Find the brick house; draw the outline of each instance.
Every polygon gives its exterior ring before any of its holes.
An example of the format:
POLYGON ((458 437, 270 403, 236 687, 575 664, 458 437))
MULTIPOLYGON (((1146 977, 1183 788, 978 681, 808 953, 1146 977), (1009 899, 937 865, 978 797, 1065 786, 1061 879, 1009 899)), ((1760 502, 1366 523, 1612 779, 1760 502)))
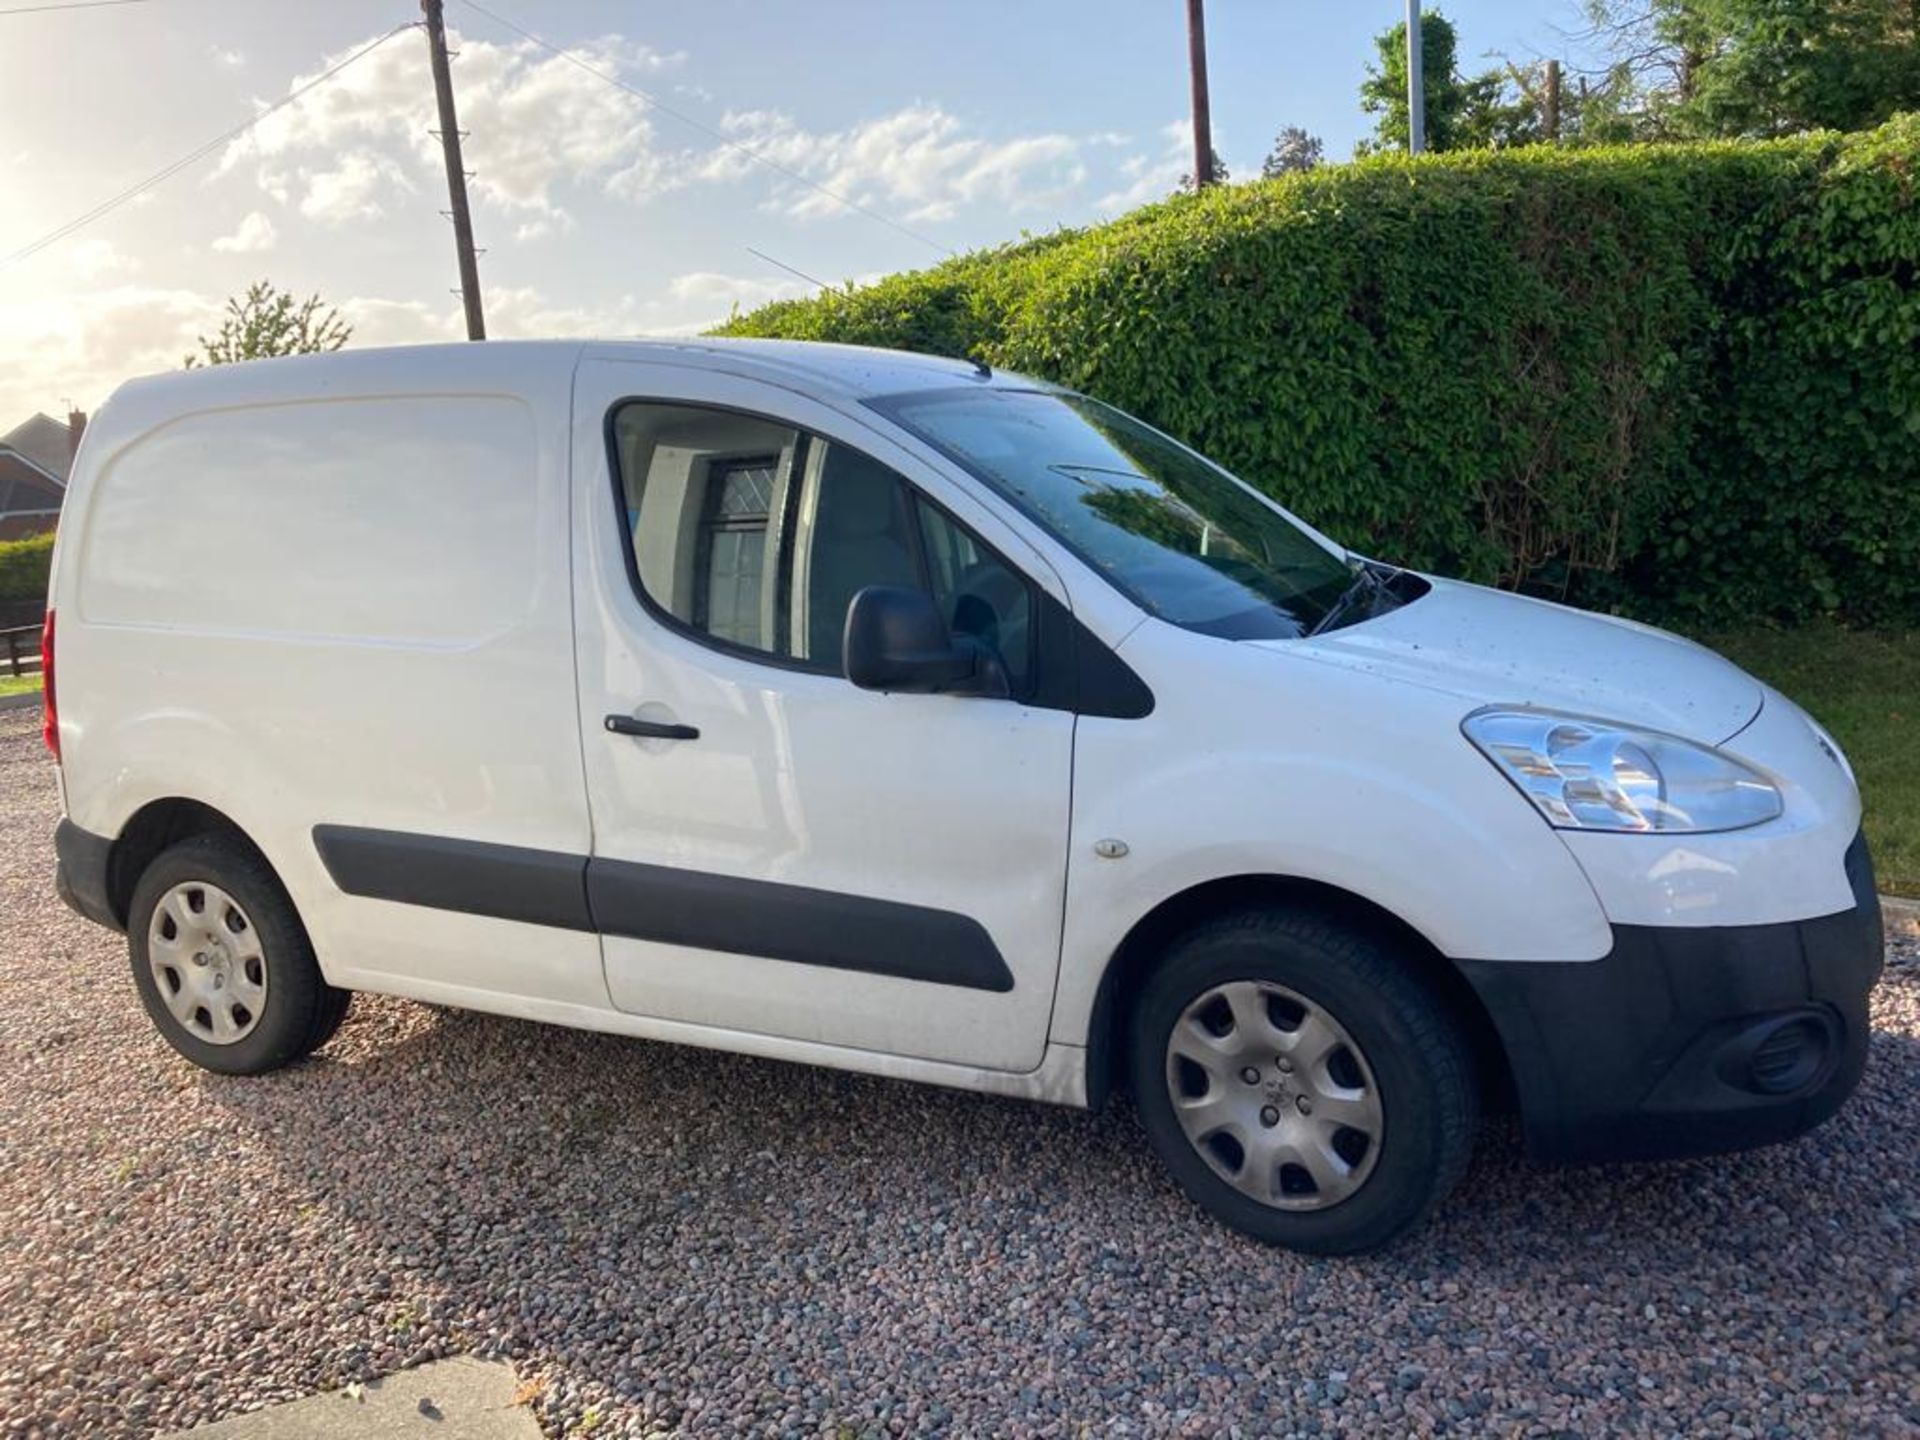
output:
POLYGON ((41 413, 33 416, 0 437, 0 541, 16 539, 52 530, 57 525, 72 457, 85 424, 85 415, 75 411, 65 425, 41 413))

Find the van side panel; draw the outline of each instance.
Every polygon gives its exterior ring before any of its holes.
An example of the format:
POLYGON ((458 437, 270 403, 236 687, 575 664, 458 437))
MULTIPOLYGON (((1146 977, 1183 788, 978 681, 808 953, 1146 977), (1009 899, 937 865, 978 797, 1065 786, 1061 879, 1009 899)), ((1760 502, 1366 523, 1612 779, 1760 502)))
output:
POLYGON ((331 981, 358 989, 473 993, 588 1006, 606 1004, 597 936, 577 930, 344 893, 323 864, 313 834, 321 825, 585 856, 591 846, 580 757, 571 629, 567 427, 571 356, 531 366, 525 353, 463 364, 468 393, 411 393, 403 356, 336 357, 323 373, 295 361, 236 367, 230 386, 142 381, 97 419, 56 577, 68 813, 85 830, 112 837, 144 803, 173 796, 198 800, 228 815, 258 844, 292 893, 331 981), (188 396, 209 408, 182 411, 169 401, 188 396), (302 383, 320 372, 331 387, 302 383))
POLYGON ((186 416, 130 445, 98 476, 89 513, 78 595, 81 619, 89 623, 352 645, 389 644, 418 648, 465 648, 484 643, 533 618, 540 574, 529 561, 541 496, 530 482, 537 464, 534 414, 517 398, 450 395, 428 399, 365 399, 256 407, 186 416))
POLYGON ((1248 875, 1313 881, 1367 900, 1402 920, 1447 957, 1523 961, 1592 961, 1607 955, 1614 938, 1592 887, 1557 834, 1489 777, 1484 759, 1458 736, 1460 700, 1410 684, 1389 691, 1367 677, 1242 643, 1202 637, 1148 620, 1119 649, 1154 690, 1156 709, 1142 721, 1083 718, 1076 739, 1073 824, 1076 837, 1118 838, 1130 848, 1119 862, 1099 857, 1088 841, 1071 850, 1065 943, 1051 1039, 1084 1045, 1105 968, 1136 923, 1166 900, 1204 883, 1248 875), (1423 731, 1436 738, 1411 757, 1405 738, 1423 731))

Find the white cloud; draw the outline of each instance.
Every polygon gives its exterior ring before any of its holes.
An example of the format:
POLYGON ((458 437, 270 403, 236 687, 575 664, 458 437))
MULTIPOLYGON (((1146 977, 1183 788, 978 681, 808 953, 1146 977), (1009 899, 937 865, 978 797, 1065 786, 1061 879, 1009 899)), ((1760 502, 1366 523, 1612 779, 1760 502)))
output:
POLYGON ((111 242, 99 237, 88 237, 75 244, 65 257, 65 263, 81 280, 94 281, 135 272, 141 268, 141 262, 119 252, 111 242))
POLYGON ((732 307, 751 308, 774 300, 793 298, 813 293, 817 287, 797 279, 739 276, 707 271, 698 271, 677 276, 668 283, 667 294, 674 301, 687 302, 714 312, 716 320, 723 317, 732 307))
POLYGON ((521 222, 514 231, 513 238, 522 243, 543 239, 553 234, 570 234, 575 228, 575 220, 566 210, 555 209, 521 222))
MULTIPOLYGON (((654 151, 654 134, 643 102, 528 42, 503 45, 459 36, 457 70, 466 163, 474 173, 470 188, 478 203, 541 217, 560 213, 555 189, 565 182, 588 183, 636 200, 672 187, 672 172, 654 151)), ((384 46, 229 146, 220 165, 224 173, 252 164, 263 191, 326 224, 342 224, 379 212, 395 192, 438 184, 441 157, 424 46, 396 42, 384 46)), ((615 76, 669 71, 683 60, 616 37, 581 45, 573 52, 596 69, 615 76)), ((311 81, 304 75, 289 82, 289 91, 311 81)))
POLYGON ((333 167, 305 175, 306 192, 298 205, 303 216, 329 226, 341 226, 357 220, 377 217, 384 213, 382 197, 391 192, 408 192, 415 188, 396 160, 372 150, 354 150, 341 155, 333 167))
MULTIPOLYGON (((10 424, 37 409, 56 413, 68 400, 92 410, 127 378, 177 368, 221 322, 226 297, 192 291, 125 284, 104 288, 90 284, 70 251, 52 286, 15 301, 0 301, 0 420, 10 424)), ((601 303, 580 304, 557 301, 533 287, 489 286, 484 293, 489 334, 498 338, 679 336, 697 334, 725 319, 731 310, 810 293, 814 287, 796 279, 696 271, 677 275, 650 297, 624 293, 601 303)), ((464 317, 457 299, 429 302, 372 295, 357 295, 338 301, 338 310, 351 327, 353 348, 458 341, 464 336, 464 317)), ((879 276, 864 273, 848 283, 869 283, 879 276)))
POLYGON ((246 66, 247 58, 243 51, 215 45, 210 48, 210 54, 217 65, 227 69, 237 69, 246 66))
POLYGON ((277 239, 277 232, 270 218, 262 212, 252 211, 242 219, 234 233, 215 239, 210 246, 215 252, 236 254, 261 253, 273 249, 277 239))
MULTIPOLYGON (((646 328, 644 307, 631 296, 620 296, 603 305, 572 305, 555 302, 534 287, 487 286, 483 294, 489 337, 506 339, 632 336, 646 328)), ((428 343, 461 339, 465 333, 463 313, 456 299, 442 306, 376 297, 354 297, 339 304, 343 315, 353 327, 352 346, 428 343)))
POLYGON ((56 414, 67 400, 87 409, 94 408, 123 380, 154 371, 177 368, 198 337, 218 325, 222 301, 193 291, 128 285, 38 291, 0 306, 0 418, 11 424, 37 409, 56 414))
MULTIPOLYGON (((919 104, 833 132, 808 132, 783 113, 764 111, 729 113, 721 123, 731 139, 750 152, 801 175, 827 191, 774 177, 775 204, 794 216, 808 218, 841 213, 845 208, 835 197, 898 209, 905 220, 934 221, 949 218, 965 204, 992 203, 1013 212, 1058 205, 1086 180, 1081 140, 1058 132, 995 142, 967 133, 963 122, 937 105, 919 104)), ((697 167, 700 179, 734 180, 764 168, 739 149, 716 149, 697 167)))
MULTIPOLYGON (((919 103, 834 130, 809 130, 787 114, 771 111, 730 112, 720 122, 730 144, 663 147, 643 100, 528 42, 504 44, 460 36, 456 74, 475 204, 510 215, 511 227, 494 227, 495 238, 533 241, 568 226, 568 186, 636 204, 689 185, 755 182, 769 208, 803 220, 845 213, 836 195, 919 224, 947 220, 967 207, 991 207, 1006 214, 1057 211, 1085 193, 1089 154, 1109 155, 1124 139, 1108 131, 1084 135, 1050 132, 991 139, 936 103, 919 103)), ((227 147, 221 172, 251 170, 264 193, 327 226, 343 226, 391 210, 399 195, 438 193, 441 161, 424 46, 397 42, 382 47, 227 147)), ((685 59, 612 35, 575 48, 570 55, 608 76, 646 81, 679 68, 685 59)), ((699 86, 683 81, 675 93, 699 94, 699 86)))
MULTIPOLYGON (((0 301, 0 423, 11 425, 36 410, 59 413, 69 401, 91 411, 122 382, 141 375, 176 369, 222 321, 226 297, 190 290, 127 284, 105 287, 87 284, 78 269, 60 271, 55 284, 0 301)), ((561 304, 530 288, 489 287, 486 293, 488 332, 501 338, 635 335, 645 331, 703 328, 721 316, 705 316, 681 326, 659 317, 658 307, 624 294, 599 307, 561 304)), ((353 331, 353 347, 457 341, 464 335, 463 315, 456 298, 437 304, 374 296, 354 296, 337 304, 353 331)))
POLYGON ((1118 213, 1164 198, 1178 188, 1181 177, 1193 171, 1193 130, 1191 119, 1179 119, 1162 127, 1163 147, 1156 153, 1134 153, 1121 162, 1121 173, 1129 183, 1097 200, 1094 208, 1107 213, 1118 213))

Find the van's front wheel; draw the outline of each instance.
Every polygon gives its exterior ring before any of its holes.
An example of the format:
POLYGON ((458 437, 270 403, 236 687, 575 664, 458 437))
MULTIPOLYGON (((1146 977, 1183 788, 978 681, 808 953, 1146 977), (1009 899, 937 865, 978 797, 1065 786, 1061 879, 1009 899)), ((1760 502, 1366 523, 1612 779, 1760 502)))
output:
POLYGON ((1315 915, 1250 910, 1215 920, 1178 940, 1138 996, 1131 1045, 1132 1080, 1143 1122, 1157 1151, 1190 1195, 1220 1218, 1259 1239, 1314 1253, 1350 1254, 1382 1246, 1420 1220, 1457 1183, 1470 1154, 1477 1102, 1464 1042, 1439 997, 1385 946, 1315 915))
POLYGON ((295 909, 272 870, 248 848, 220 836, 202 835, 168 848, 149 865, 134 889, 127 929, 134 980, 151 1019, 172 1048, 203 1068, 224 1074, 257 1074, 278 1068, 315 1050, 335 1033, 347 1010, 349 994, 325 983, 295 909))

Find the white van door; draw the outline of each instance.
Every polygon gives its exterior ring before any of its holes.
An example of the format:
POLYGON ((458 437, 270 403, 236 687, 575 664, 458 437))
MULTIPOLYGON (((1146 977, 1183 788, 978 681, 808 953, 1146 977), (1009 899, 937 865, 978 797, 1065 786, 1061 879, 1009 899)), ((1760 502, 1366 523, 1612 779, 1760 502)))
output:
POLYGON ((1017 696, 1039 696, 1037 624, 1042 592, 1063 598, 1059 580, 1021 538, 928 462, 868 424, 784 388, 713 372, 640 361, 586 360, 577 375, 575 426, 575 612, 583 742, 594 838, 587 885, 613 1003, 625 1012, 724 1031, 1013 1071, 1037 1067, 1045 1046, 1062 931, 1074 717, 1070 710, 1013 700, 874 693, 857 689, 840 673, 840 636, 851 597, 868 584, 928 585, 956 623, 1001 651, 1017 696))

